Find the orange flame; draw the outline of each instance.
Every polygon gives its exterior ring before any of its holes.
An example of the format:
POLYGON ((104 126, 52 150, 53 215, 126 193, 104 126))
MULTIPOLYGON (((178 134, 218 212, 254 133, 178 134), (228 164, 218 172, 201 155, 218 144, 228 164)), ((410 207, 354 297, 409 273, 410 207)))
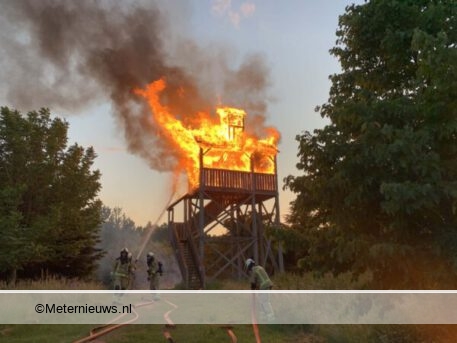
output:
POLYGON ((162 130, 163 136, 167 141, 178 162, 177 169, 186 172, 190 189, 195 188, 198 184, 200 160, 200 150, 203 150, 203 167, 243 171, 252 171, 271 174, 275 172, 274 156, 277 152, 276 146, 279 139, 279 132, 273 128, 268 129, 268 137, 264 139, 259 139, 255 135, 245 132, 245 122, 246 112, 241 109, 226 107, 217 107, 216 112, 219 116, 219 123, 215 122, 214 118, 204 112, 199 113, 197 127, 185 127, 183 123, 170 113, 169 108, 160 102, 160 94, 166 87, 166 82, 162 79, 150 83, 145 89, 134 89, 135 93, 146 98, 151 109, 155 121, 162 130))

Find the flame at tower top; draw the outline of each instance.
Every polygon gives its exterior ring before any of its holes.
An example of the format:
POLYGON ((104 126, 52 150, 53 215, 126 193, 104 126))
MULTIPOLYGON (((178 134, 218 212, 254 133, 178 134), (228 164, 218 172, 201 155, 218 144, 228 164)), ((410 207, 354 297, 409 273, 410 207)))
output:
POLYGON ((170 154, 176 158, 176 171, 183 172, 187 175, 190 189, 197 187, 200 163, 200 149, 204 150, 203 167, 241 171, 251 171, 271 174, 275 173, 274 157, 277 152, 277 145, 280 136, 278 131, 273 128, 265 128, 268 137, 260 138, 255 134, 246 131, 245 121, 247 113, 242 109, 229 107, 216 107, 217 119, 205 112, 201 112, 192 120, 185 124, 170 112, 169 108, 161 102, 160 94, 166 89, 166 83, 164 79, 160 79, 151 83, 143 89, 134 89, 135 93, 147 99, 152 113, 152 119, 159 125, 161 138, 166 141, 170 154))

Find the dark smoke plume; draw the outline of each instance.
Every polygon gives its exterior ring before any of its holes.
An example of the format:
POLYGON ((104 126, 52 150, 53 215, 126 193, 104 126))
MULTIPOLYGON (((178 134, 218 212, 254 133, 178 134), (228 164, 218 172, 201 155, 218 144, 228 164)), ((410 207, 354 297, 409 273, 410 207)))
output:
MULTIPOLYGON (((175 163, 173 153, 162 138, 160 130, 155 124, 143 99, 133 94, 131 90, 163 77, 168 84, 162 99, 177 117, 185 122, 203 110, 212 110, 220 98, 224 104, 246 109, 254 122, 263 124, 262 117, 266 110, 269 73, 263 58, 257 55, 248 57, 236 68, 227 57, 225 48, 204 49, 182 35, 178 30, 183 24, 173 22, 165 10, 155 2, 127 1, 118 2, 89 0, 76 1, 28 0, 0 0, 0 44, 2 51, 0 66, 0 77, 3 86, 0 94, 11 106, 26 110, 42 107, 58 108, 66 110, 78 110, 109 98, 124 130, 129 150, 145 158, 153 169, 160 170, 173 170, 175 163)), ((257 125, 250 125, 256 128, 259 135, 263 134, 257 125)), ((182 22, 188 21, 183 14, 182 22)))

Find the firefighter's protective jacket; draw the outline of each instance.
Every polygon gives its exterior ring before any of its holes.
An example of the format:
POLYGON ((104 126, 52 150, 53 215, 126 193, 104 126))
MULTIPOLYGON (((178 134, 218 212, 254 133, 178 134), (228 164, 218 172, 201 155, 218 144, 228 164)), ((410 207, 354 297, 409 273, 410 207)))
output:
POLYGON ((154 277, 156 274, 158 270, 158 264, 156 260, 155 259, 151 261, 148 267, 148 271, 147 269, 148 275, 150 277, 154 277))
POLYGON ((127 262, 123 263, 122 263, 120 258, 117 258, 113 269, 113 275, 114 277, 129 278, 133 271, 132 267, 132 263, 128 260, 127 262))
POLYGON ((257 266, 252 267, 250 278, 251 285, 255 285, 255 289, 264 290, 270 289, 274 285, 273 284, 263 267, 257 265, 257 266))

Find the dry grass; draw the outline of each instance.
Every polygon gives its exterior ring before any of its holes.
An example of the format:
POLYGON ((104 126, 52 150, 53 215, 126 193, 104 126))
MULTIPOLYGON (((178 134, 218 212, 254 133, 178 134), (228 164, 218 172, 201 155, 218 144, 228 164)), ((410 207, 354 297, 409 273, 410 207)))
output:
POLYGON ((311 290, 315 289, 322 290, 355 290, 366 289, 366 287, 372 279, 371 273, 362 274, 356 277, 351 273, 346 273, 335 276, 329 273, 318 277, 314 276, 313 273, 306 273, 302 275, 289 273, 283 273, 285 274, 278 275, 273 278, 273 281, 275 285, 275 289, 300 290, 311 290))
MULTIPOLYGON (((283 274, 275 275, 271 278, 274 284, 274 289, 295 290, 311 290, 315 289, 324 290, 349 290, 366 289, 366 285, 373 279, 371 273, 366 273, 356 277, 351 273, 346 273, 335 276, 329 273, 322 276, 316 276, 311 273, 299 274, 285 273, 283 274)), ((208 289, 241 290, 251 289, 248 279, 244 278, 245 279, 237 280, 227 279, 210 282, 207 286, 208 289)))
POLYGON ((62 278, 53 276, 49 276, 39 280, 20 280, 14 285, 9 285, 5 282, 0 282, 0 290, 71 290, 75 289, 82 290, 92 290, 107 289, 101 282, 95 281, 84 281, 76 279, 72 279, 62 278))

